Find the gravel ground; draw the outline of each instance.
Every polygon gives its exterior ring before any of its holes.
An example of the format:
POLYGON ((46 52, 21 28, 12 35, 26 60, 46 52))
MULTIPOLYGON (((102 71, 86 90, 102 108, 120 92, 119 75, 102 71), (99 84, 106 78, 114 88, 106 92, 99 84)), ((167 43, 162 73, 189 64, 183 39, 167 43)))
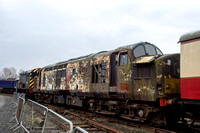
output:
POLYGON ((1 94, 0 95, 0 132, 3 133, 8 133, 12 131, 8 128, 12 126, 10 122, 9 124, 9 118, 13 117, 12 116, 12 112, 13 112, 11 109, 12 105, 7 105, 11 102, 12 98, 12 97, 1 94))
POLYGON ((16 124, 16 121, 15 120, 11 121, 10 120, 13 116, 13 114, 16 109, 12 107, 14 107, 14 104, 10 104, 12 100, 12 97, 10 95, 0 94, 0 132, 3 133, 10 133, 13 131, 9 129, 11 128, 11 127, 16 124))

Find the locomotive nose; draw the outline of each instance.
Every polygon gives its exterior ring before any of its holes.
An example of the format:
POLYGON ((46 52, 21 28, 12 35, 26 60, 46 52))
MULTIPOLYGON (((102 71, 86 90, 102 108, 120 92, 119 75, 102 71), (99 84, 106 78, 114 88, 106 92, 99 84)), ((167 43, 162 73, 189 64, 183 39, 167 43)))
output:
POLYGON ((172 54, 168 55, 164 55, 160 57, 156 60, 156 75, 158 95, 160 98, 164 98, 169 99, 174 97, 175 96, 180 96, 180 55, 178 54, 172 54))

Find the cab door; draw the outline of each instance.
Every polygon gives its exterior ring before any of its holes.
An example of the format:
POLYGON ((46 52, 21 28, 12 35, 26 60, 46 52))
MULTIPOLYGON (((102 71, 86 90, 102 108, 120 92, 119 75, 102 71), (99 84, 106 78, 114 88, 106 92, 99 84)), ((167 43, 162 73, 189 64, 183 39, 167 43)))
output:
POLYGON ((130 98, 131 91, 132 85, 132 69, 131 69, 132 67, 130 61, 131 63, 130 56, 128 53, 128 51, 124 51, 126 52, 120 52, 119 55, 119 61, 117 69, 118 71, 118 78, 119 76, 118 83, 118 94, 119 94, 123 97, 121 98, 127 99, 125 98, 130 98))

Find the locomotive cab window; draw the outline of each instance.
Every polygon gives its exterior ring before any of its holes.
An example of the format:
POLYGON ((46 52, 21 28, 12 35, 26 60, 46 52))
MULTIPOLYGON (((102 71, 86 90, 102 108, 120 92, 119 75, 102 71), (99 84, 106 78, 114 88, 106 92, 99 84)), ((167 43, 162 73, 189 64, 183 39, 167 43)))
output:
POLYGON ((155 47, 152 45, 146 44, 145 46, 147 55, 156 55, 155 47))
POLYGON ((120 66, 122 66, 130 64, 130 60, 128 56, 128 55, 127 51, 126 53, 121 53, 120 56, 120 66))
POLYGON ((142 44, 133 49, 133 53, 136 58, 139 57, 146 55, 163 55, 161 51, 157 48, 154 46, 150 44, 147 43, 143 45, 144 44, 142 44))
POLYGON ((145 50, 143 45, 140 45, 136 47, 133 51, 133 53, 136 58, 142 56, 146 55, 145 54, 145 50))
POLYGON ((163 54, 157 47, 156 50, 157 55, 163 55, 163 54))

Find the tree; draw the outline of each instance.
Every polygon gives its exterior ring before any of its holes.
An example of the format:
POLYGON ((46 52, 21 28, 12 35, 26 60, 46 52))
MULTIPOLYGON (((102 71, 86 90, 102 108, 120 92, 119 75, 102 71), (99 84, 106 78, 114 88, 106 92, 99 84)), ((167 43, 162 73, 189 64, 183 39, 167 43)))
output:
POLYGON ((8 79, 11 78, 15 79, 18 78, 17 70, 13 67, 9 68, 6 67, 2 69, 4 70, 0 72, 0 79, 3 80, 1 79, 6 80, 8 79))

